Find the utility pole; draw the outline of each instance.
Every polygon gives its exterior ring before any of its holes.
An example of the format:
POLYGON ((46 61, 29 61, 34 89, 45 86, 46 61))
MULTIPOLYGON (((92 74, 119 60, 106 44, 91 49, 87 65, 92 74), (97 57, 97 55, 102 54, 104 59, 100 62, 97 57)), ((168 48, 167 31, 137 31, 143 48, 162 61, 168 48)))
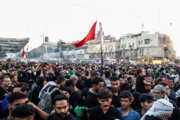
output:
POLYGON ((44 31, 42 35, 40 35, 43 39, 43 45, 42 43, 43 47, 43 53, 42 58, 45 62, 45 58, 44 55, 47 54, 47 47, 48 37, 46 36, 45 35, 44 31), (45 45, 45 43, 46 43, 46 44, 45 45))
MULTIPOLYGON (((44 44, 45 42, 45 38, 44 31, 42 35, 39 36, 43 38, 43 44, 42 42, 43 49, 43 53, 46 53, 45 52, 44 44)), ((42 60, 44 60, 44 54, 42 56, 42 60)))
POLYGON ((103 49, 104 41, 104 37, 102 29, 102 25, 103 24, 99 23, 100 33, 101 45, 100 43, 101 53, 101 67, 102 73, 101 73, 103 76, 103 66, 104 62, 103 57, 103 49))

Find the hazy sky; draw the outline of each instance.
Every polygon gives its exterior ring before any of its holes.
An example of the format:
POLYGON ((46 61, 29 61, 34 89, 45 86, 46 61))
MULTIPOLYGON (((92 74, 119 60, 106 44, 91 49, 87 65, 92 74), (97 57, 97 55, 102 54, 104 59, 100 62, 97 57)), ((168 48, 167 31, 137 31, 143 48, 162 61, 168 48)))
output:
MULTIPOLYGON (((102 24, 105 35, 111 35, 117 38, 124 34, 131 33, 137 33, 141 32, 141 25, 144 24, 144 31, 150 31, 151 33, 158 32, 164 33, 170 35, 171 39, 173 40, 174 46, 177 52, 177 55, 180 55, 180 46, 179 48, 180 35, 178 34, 180 30, 180 15, 179 13, 180 9, 178 0, 0 0, 0 37, 30 37, 30 44, 32 47, 36 47, 42 43, 42 33, 46 34, 49 38, 50 41, 56 42, 60 39, 67 41, 74 41, 83 39, 85 37, 93 23, 97 20, 98 22, 102 22, 102 24), (171 25, 168 23, 172 23, 171 25)), ((95 30, 99 30, 98 26, 95 30)))

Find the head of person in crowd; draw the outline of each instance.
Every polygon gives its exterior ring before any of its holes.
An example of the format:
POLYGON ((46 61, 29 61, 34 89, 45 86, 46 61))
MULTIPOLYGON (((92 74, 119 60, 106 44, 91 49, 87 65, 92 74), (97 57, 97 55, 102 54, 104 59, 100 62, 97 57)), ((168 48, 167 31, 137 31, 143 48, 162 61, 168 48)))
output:
POLYGON ((150 68, 147 69, 147 74, 150 75, 152 74, 152 69, 150 68))
POLYGON ((128 83, 132 83, 133 82, 133 78, 134 77, 130 76, 127 78, 128 82, 128 83))
POLYGON ((56 81, 56 85, 59 89, 60 88, 63 86, 64 86, 65 82, 65 78, 61 76, 59 76, 56 81))
POLYGON ((122 77, 119 78, 120 84, 123 84, 124 82, 124 78, 122 77))
POLYGON ((170 75, 175 73, 175 70, 174 69, 170 69, 169 73, 170 75))
POLYGON ((28 99, 23 93, 17 92, 13 92, 13 93, 9 95, 7 99, 8 99, 8 104, 7 104, 9 111, 9 116, 7 117, 11 118, 12 116, 12 111, 19 105, 27 103, 28 99))
POLYGON ((120 82, 118 77, 112 77, 110 80, 112 91, 117 92, 118 92, 118 91, 120 88, 120 82))
POLYGON ((151 91, 152 85, 150 82, 146 82, 148 83, 144 83, 144 87, 147 92, 147 93, 151 91))
POLYGON ((70 80, 74 80, 73 81, 76 86, 78 79, 78 77, 76 75, 72 75, 70 78, 70 80))
POLYGON ((84 70, 81 70, 80 73, 80 78, 84 78, 85 76, 86 75, 84 70))
POLYGON ((12 116, 13 120, 34 120, 35 112, 35 110, 32 105, 26 104, 21 104, 23 105, 18 105, 12 112, 12 116))
MULTIPOLYGON (((54 77, 53 73, 52 73, 48 71, 46 73, 46 80, 49 81, 55 81, 55 75, 54 77)), ((41 75, 41 77, 42 77, 42 76, 41 75)))
POLYGON ((104 88, 98 92, 98 101, 100 105, 100 106, 104 113, 106 113, 110 107, 111 106, 112 98, 112 93, 108 88, 104 88))
POLYGON ((129 109, 131 105, 134 100, 134 98, 132 94, 128 91, 123 91, 122 93, 121 91, 120 97, 120 101, 122 109, 129 109))
POLYGON ((95 77, 101 77, 99 72, 95 71, 91 73, 91 78, 93 79, 95 77))
POLYGON ((99 90, 103 89, 104 85, 104 80, 102 78, 98 77, 94 77, 92 81, 92 88, 93 92, 95 92, 97 94, 99 90))
POLYGON ((128 72, 124 72, 123 75, 124 78, 128 78, 129 76, 128 72))
POLYGON ((144 113, 145 115, 145 113, 148 109, 152 107, 153 97, 152 96, 145 93, 143 94, 139 97, 139 101, 141 106, 144 111, 143 115, 144 113))
POLYGON ((106 71, 105 73, 105 77, 110 79, 112 76, 110 71, 106 71))
POLYGON ((73 80, 68 80, 65 82, 65 86, 69 88, 69 89, 73 91, 76 86, 73 80))
POLYGON ((157 85, 153 88, 152 92, 154 99, 157 100, 162 98, 163 99, 165 97, 166 93, 166 91, 163 85, 157 85))
POLYGON ((163 81, 164 81, 168 80, 168 76, 164 75, 162 75, 158 78, 161 79, 163 81))
POLYGON ((44 78, 46 77, 38 77, 36 81, 36 84, 39 86, 44 86, 47 82, 48 81, 44 78))
POLYGON ((132 90, 135 91, 136 91, 136 83, 137 82, 133 81, 132 86, 132 90))
POLYGON ((11 82, 10 77, 6 76, 3 78, 2 84, 2 88, 3 87, 7 89, 11 86, 11 82))
POLYGON ((121 83, 120 82, 121 86, 123 84, 128 84, 128 79, 124 77, 122 80, 120 77, 121 81, 120 79, 121 83))
POLYGON ((147 74, 145 77, 145 80, 148 82, 152 83, 153 79, 152 80, 152 76, 147 74))
POLYGON ((137 75, 140 76, 144 76, 145 74, 144 69, 138 69, 137 71, 137 75))
POLYGON ((2 72, 0 70, 0 84, 3 80, 4 76, 2 72))
POLYGON ((0 78, 4 77, 3 76, 2 72, 0 72, 0 78))
POLYGON ((169 83, 169 88, 172 90, 174 90, 175 86, 173 80, 169 80, 168 85, 169 83))
POLYGON ((160 78, 155 81, 155 85, 157 85, 161 82, 166 81, 164 80, 163 80, 160 78))
POLYGON ((163 85, 165 89, 165 93, 168 97, 170 95, 170 91, 168 83, 167 83, 163 81, 159 83, 159 85, 163 85))
POLYGON ((174 110, 173 104, 168 101, 164 99, 160 99, 156 101, 155 101, 152 106, 144 115, 141 119, 142 120, 147 120, 145 119, 152 120, 156 120, 154 119, 163 120, 169 120, 167 119, 171 118, 172 112, 173 114, 173 108, 174 110))
POLYGON ((11 82, 15 83, 15 85, 18 81, 17 75, 10 75, 10 78, 11 82))
POLYGON ((63 94, 59 94, 61 95, 57 95, 54 99, 53 103, 53 107, 57 116, 60 118, 58 119, 63 119, 67 116, 69 115, 69 104, 70 106, 68 97, 63 94))
POLYGON ((13 92, 18 92, 22 93, 27 96, 28 96, 28 93, 29 89, 30 89, 28 84, 26 83, 22 83, 24 82, 20 83, 14 86, 13 92))

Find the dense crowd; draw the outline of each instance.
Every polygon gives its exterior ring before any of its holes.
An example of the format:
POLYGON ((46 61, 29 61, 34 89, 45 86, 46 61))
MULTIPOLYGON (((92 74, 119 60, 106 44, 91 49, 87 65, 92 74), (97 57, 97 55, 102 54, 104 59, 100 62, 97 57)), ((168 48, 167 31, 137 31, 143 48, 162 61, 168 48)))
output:
POLYGON ((174 64, 150 65, 140 64, 142 65, 122 64, 118 64, 104 65, 103 68, 99 65, 95 64, 71 64, 49 63, 42 62, 25 64, 25 63, 1 61, 0 64, 0 120, 68 120, 180 120, 180 82, 179 78, 180 72, 180 66, 174 64))

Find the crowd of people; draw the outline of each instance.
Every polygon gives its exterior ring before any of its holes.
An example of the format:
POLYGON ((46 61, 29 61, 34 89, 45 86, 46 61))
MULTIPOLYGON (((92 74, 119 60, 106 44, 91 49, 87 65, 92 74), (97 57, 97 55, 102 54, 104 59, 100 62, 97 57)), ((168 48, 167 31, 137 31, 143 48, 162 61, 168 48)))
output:
POLYGON ((150 65, 143 64, 137 65, 127 64, 114 64, 101 66, 96 64, 69 64, 51 63, 41 62, 37 63, 33 62, 27 64, 18 62, 14 62, 0 61, 0 120, 75 120, 180 120, 180 82, 179 78, 180 72, 180 66, 173 64, 150 65))

